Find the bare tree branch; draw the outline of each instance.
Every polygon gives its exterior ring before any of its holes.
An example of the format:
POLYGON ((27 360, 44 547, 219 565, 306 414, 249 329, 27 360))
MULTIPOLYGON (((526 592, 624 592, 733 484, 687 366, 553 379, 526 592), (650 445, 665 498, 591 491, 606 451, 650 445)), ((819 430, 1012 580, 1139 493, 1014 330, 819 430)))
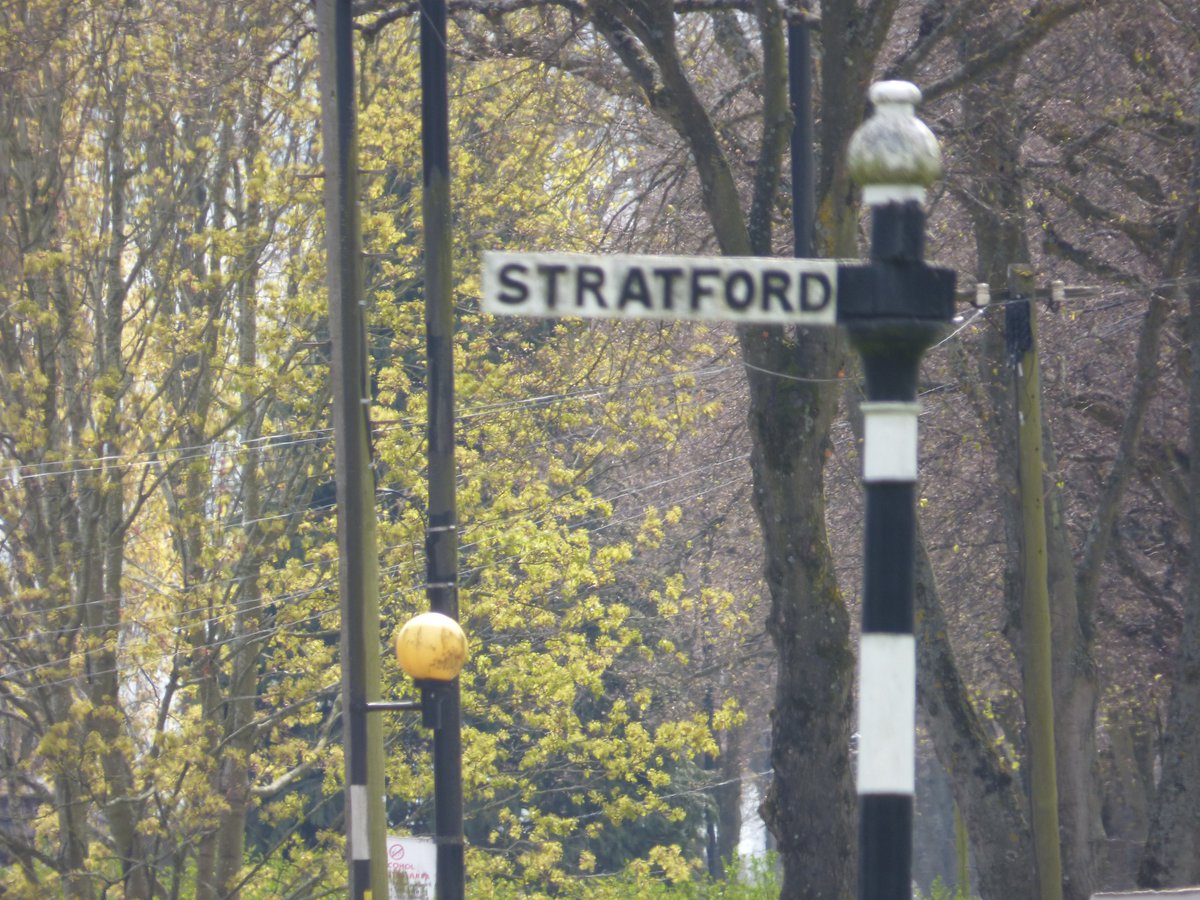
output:
POLYGON ((1062 3, 1049 5, 1039 3, 1034 5, 1023 19, 1021 27, 1006 39, 998 42, 989 49, 967 60, 960 68, 941 79, 923 88, 923 94, 926 102, 931 102, 1025 54, 1035 47, 1063 22, 1078 13, 1108 5, 1113 0, 1068 0, 1062 3))
MULTIPOLYGON (((577 0, 449 0, 447 5, 449 13, 475 13, 491 17, 505 15, 531 9, 550 7, 560 7, 581 18, 587 17, 586 3, 577 0)), ((383 0, 366 0, 353 5, 353 15, 357 18, 375 15, 370 23, 360 27, 365 36, 373 37, 389 24, 416 15, 420 9, 420 3, 416 0, 397 5, 383 0)), ((672 8, 666 4, 662 7, 676 14, 726 12, 752 12, 755 0, 676 0, 672 8)))

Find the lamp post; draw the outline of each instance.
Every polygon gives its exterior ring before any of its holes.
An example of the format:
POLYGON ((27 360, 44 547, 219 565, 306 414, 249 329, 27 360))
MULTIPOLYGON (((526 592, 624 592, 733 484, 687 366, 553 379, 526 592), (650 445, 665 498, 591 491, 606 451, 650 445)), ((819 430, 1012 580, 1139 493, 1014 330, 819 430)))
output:
MULTIPOLYGON (((420 0, 420 54, 421 60, 424 260, 428 403, 428 492, 426 542, 426 592, 431 610, 454 620, 458 617, 458 545, 456 485, 453 339, 455 319, 452 285, 447 32, 447 0, 420 0)), ((438 709, 438 723, 433 736, 433 770, 439 796, 435 812, 439 897, 454 900, 463 896, 464 884, 461 710, 457 680, 451 679, 423 689, 426 703, 438 709)))
MULTIPOLYGON (((447 702, 453 704, 452 713, 457 714, 458 685, 457 678, 469 655, 465 634, 456 619, 439 612, 427 612, 413 617, 398 630, 394 642, 396 657, 401 667, 416 683, 421 693, 420 701, 377 702, 366 704, 368 712, 403 711, 421 711, 423 725, 434 731, 435 749, 438 735, 448 727, 458 728, 457 717, 443 715, 447 702)), ((454 779, 434 765, 434 795, 436 827, 436 889, 438 900, 462 900, 465 886, 462 823, 462 796, 461 769, 454 779), (457 812, 457 833, 447 836, 443 827, 446 809, 457 812)))
POLYGON ((872 210, 871 262, 839 269, 839 319, 862 358, 868 400, 861 405, 864 419, 863 479, 865 498, 864 571, 860 652, 857 787, 859 798, 859 860, 858 893, 860 900, 909 900, 911 895, 916 656, 914 633, 915 486, 917 475, 917 375, 922 354, 936 339, 953 314, 955 273, 924 264, 924 191, 941 172, 940 150, 932 132, 913 114, 921 92, 909 82, 890 81, 873 84, 869 95, 876 112, 853 136, 849 149, 850 175, 864 187, 864 201, 872 210))

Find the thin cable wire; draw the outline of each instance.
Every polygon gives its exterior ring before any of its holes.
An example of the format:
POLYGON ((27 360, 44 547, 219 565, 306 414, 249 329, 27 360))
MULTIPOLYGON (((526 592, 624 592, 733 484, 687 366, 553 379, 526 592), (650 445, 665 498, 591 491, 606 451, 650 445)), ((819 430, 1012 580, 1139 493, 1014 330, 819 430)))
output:
POLYGON ((803 383, 824 384, 839 383, 854 379, 847 376, 839 376, 831 378, 817 378, 797 376, 756 366, 743 360, 740 364, 746 369, 785 380, 803 383))
MULTIPOLYGON (((322 591, 334 589, 335 578, 327 578, 314 585, 289 594, 264 597, 257 606, 237 608, 234 604, 226 611, 208 616, 193 624, 178 626, 185 629, 200 626, 209 628, 243 614, 304 599, 322 591)), ((193 643, 157 656, 139 660, 142 667, 172 658, 178 653, 217 648, 236 640, 247 640, 274 633, 276 625, 249 634, 233 635, 200 643, 193 643)), ((748 454, 699 467, 694 470, 624 491, 614 499, 637 494, 713 468, 746 459, 748 454)), ((667 502, 673 506, 678 506, 735 484, 745 484, 750 476, 744 474, 681 497, 670 498, 667 502)), ((6 677, 14 678, 65 664, 77 653, 71 656, 7 671, 6 677)), ((603 524, 585 529, 590 534, 597 534, 612 527, 642 519, 645 513, 643 509, 623 517, 605 519, 603 524)), ((520 554, 493 561, 489 564, 464 569, 464 575, 481 573, 500 564, 522 563, 530 558, 531 554, 520 554)), ((159 619, 174 619, 184 615, 205 613, 208 609, 199 608, 189 611, 165 610, 153 617, 135 619, 138 627, 159 619)), ((398 577, 407 571, 415 575, 421 568, 419 562, 394 564, 381 570, 381 577, 398 577)), ((91 651, 118 652, 125 635, 119 634, 91 651)), ((59 630, 65 633, 110 630, 114 625, 101 625, 59 630)), ((334 612, 337 607, 333 604, 300 621, 306 621, 334 612)), ((57 681, 39 682, 39 686, 63 684, 79 676, 70 676, 57 681)), ((417 549, 419 542, 393 545, 392 549, 404 548, 417 549)), ((384 596, 398 596, 405 593, 405 588, 389 592, 384 596)), ((116 670, 93 671, 89 674, 113 674, 116 670)), ((421 590, 425 586, 417 584, 407 590, 421 590)), ((29 639, 33 633, 20 638, 14 636, 11 640, 29 639)), ((46 611, 38 610, 29 614, 40 614, 46 611)), ((38 637, 48 632, 37 632, 38 637)))
MULTIPOLYGON (((161 611, 153 616, 136 618, 133 623, 142 627, 159 620, 183 620, 181 628, 212 627, 245 612, 252 612, 283 603, 300 600, 334 586, 336 579, 329 577, 313 585, 291 593, 265 597, 255 606, 239 608, 232 604, 228 610, 213 614, 208 606, 161 611), (202 618, 190 625, 185 620, 193 616, 202 618)), ((748 453, 700 466, 645 484, 627 488, 612 496, 592 498, 596 503, 613 504, 620 500, 748 458, 748 453)), ((274 572, 251 574, 213 581, 207 581, 187 587, 166 584, 158 587, 143 581, 143 586, 164 596, 177 595, 181 598, 217 587, 228 587, 245 580, 270 577, 274 572)), ((104 598, 46 608, 11 609, 9 614, 43 617, 55 612, 71 611, 93 604, 108 603, 104 598)), ((531 512, 544 514, 532 520, 535 527, 554 518, 554 501, 562 496, 552 499, 542 506, 518 511, 515 515, 528 518, 531 512)), ((113 625, 103 624, 91 626, 82 624, 49 631, 39 630, 38 636, 110 630, 113 625)), ((590 533, 596 533, 614 525, 639 518, 645 514, 643 510, 618 520, 604 520, 604 524, 586 530, 590 533)), ((492 528, 513 517, 505 516, 475 522, 470 525, 471 532, 492 528)), ((421 545, 419 540, 386 546, 380 550, 380 556, 398 550, 416 551, 421 545)), ((419 567, 416 563, 409 565, 401 563, 385 568, 381 575, 398 575, 407 568, 415 570, 419 567)), ((728 481, 671 502, 676 505, 712 492, 728 481)), ((301 563, 301 569, 323 564, 336 565, 337 559, 301 563)), ((478 546, 478 542, 470 542, 459 548, 465 551, 478 546)), ((214 646, 222 642, 216 642, 191 647, 214 646)), ((487 567, 479 567, 474 571, 482 571, 487 567)), ((24 639, 15 635, 12 640, 24 639)))
MULTIPOLYGON (((87 474, 105 470, 110 464, 130 469, 167 464, 167 457, 181 463, 204 458, 228 459, 246 451, 256 451, 260 454, 323 443, 333 438, 332 428, 285 432, 243 440, 215 440, 209 443, 179 447, 168 447, 125 454, 15 464, 6 467, 14 483, 51 477, 87 474)), ((731 365, 707 365, 644 379, 622 381, 607 387, 586 387, 558 393, 481 404, 460 410, 455 419, 462 422, 530 406, 546 405, 578 399, 588 399, 651 387, 685 378, 707 379, 732 369, 731 365)), ((424 421, 417 417, 405 416, 374 423, 376 431, 382 433, 405 427, 424 427, 424 421)))
MULTIPOLYGON (((733 369, 732 365, 706 366, 639 380, 628 380, 600 389, 591 388, 483 405, 478 408, 478 414, 496 413, 537 404, 544 406, 556 402, 575 399, 590 399, 629 390, 638 390, 685 378, 710 378, 733 369)), ((285 520, 297 515, 304 515, 316 512, 310 506, 260 517, 252 520, 236 519, 222 523, 221 528, 236 529, 267 522, 285 520)), ((279 435, 247 441, 244 445, 256 449, 261 454, 266 450, 292 447, 313 442, 311 438, 300 441, 278 441, 279 435), (261 449, 253 445, 270 440, 270 444, 261 449)), ((211 447, 201 447, 207 452, 195 454, 192 458, 211 458, 214 465, 219 465, 220 456, 211 447)), ((414 419, 408 418, 387 424, 377 430, 384 431, 416 423, 414 419)), ((328 428, 320 431, 293 432, 298 435, 332 435, 328 428)), ((127 547, 153 538, 149 535, 127 539, 127 547)), ((224 441, 222 445, 231 448, 226 452, 231 456, 239 446, 224 441)), ((377 502, 389 493, 385 487, 377 491, 377 502)), ((546 438, 542 443, 563 439, 561 435, 546 438)), ((459 482, 465 484, 466 474, 459 474, 459 482)), ((145 464, 156 465, 158 460, 150 460, 145 464)), ((530 448, 526 447, 520 452, 527 453, 530 448)))
MULTIPOLYGON (((64 475, 88 474, 103 470, 109 463, 131 468, 163 464, 164 457, 179 454, 179 462, 209 457, 228 458, 247 450, 272 453, 294 447, 322 443, 332 438, 332 429, 325 428, 265 435, 243 441, 216 441, 205 444, 141 451, 131 454, 86 457, 13 465, 8 468, 14 482, 64 475)), ((541 405, 576 399, 588 399, 675 381, 682 377, 709 378, 730 370, 734 365, 707 366, 636 381, 627 381, 603 388, 587 387, 564 392, 483 404, 461 410, 455 418, 462 422, 523 407, 541 405)), ((1151 285, 1100 290, 1093 295, 1063 298, 1059 303, 1085 305, 1122 298, 1132 303, 1144 298, 1145 293, 1198 284, 1200 275, 1162 281, 1151 285)), ((847 376, 831 378, 812 378, 771 370, 741 360, 740 365, 746 369, 787 380, 805 383, 835 383, 854 379, 847 376)), ((377 423, 380 432, 405 427, 419 427, 424 424, 413 416, 377 423)), ((987 310, 1022 301, 1000 300, 973 312, 969 325, 987 310)), ((958 335, 964 329, 960 328, 936 346, 940 346, 958 335)))
MULTIPOLYGON (((628 382, 606 389, 581 389, 556 395, 549 395, 481 406, 474 414, 482 415, 500 409, 510 409, 528 405, 577 398, 592 398, 615 392, 634 383, 628 382)), ((649 484, 628 489, 610 498, 596 498, 601 502, 613 502, 635 494, 650 490, 717 466, 744 459, 745 455, 736 457, 679 474, 649 484)), ((265 599, 257 608, 293 599, 301 599, 319 591, 332 588, 332 579, 327 579, 314 586, 292 594, 265 599)), ((720 366, 694 370, 689 373, 673 373, 637 383, 648 385, 677 379, 682 374, 707 376, 730 370, 731 366, 720 366)), ((1127 296, 1136 298, 1141 296, 1142 291, 1131 289, 1123 289, 1119 291, 1111 291, 1085 298, 1065 298, 1064 302, 1093 301, 1100 299, 1111 301, 1114 297, 1127 296)), ((177 610, 165 611, 158 616, 137 621, 140 627, 144 627, 160 617, 164 618, 197 615, 208 612, 207 608, 199 607, 192 610, 177 610)), ((1003 301, 975 311, 967 321, 952 334, 940 342, 939 346, 956 337, 989 309, 1002 306, 1011 301, 1003 301)), ((594 533, 608 529, 625 522, 640 518, 644 512, 614 520, 610 519, 588 531, 594 533)), ((205 625, 211 627, 239 614, 235 608, 226 612, 208 616, 200 622, 205 625)), ((679 502, 685 502, 731 484, 745 483, 745 476, 725 481, 714 487, 690 495, 679 502)), ((234 583, 242 578, 263 576, 259 574, 197 585, 187 590, 196 591, 234 583)), ((76 604, 68 604, 60 607, 36 610, 14 610, 15 614, 44 615, 54 611, 74 608, 76 604)), ((269 440, 279 447, 278 436, 270 436, 246 442, 246 447, 269 440)), ((1200 283, 1200 278, 1175 279, 1174 284, 1182 285, 1200 283)), ((546 503, 546 514, 542 521, 553 517, 553 500, 546 503)), ((293 514, 285 513, 262 518, 260 522, 285 517, 293 514)), ((404 548, 413 549, 419 544, 415 542, 408 545, 395 545, 387 550, 404 548)), ((82 626, 82 630, 103 630, 111 626, 82 626)), ((55 662, 38 665, 25 671, 30 671, 62 663, 55 662)), ((484 528, 496 521, 490 522, 477 522, 471 528, 484 528)), ((404 570, 404 566, 393 566, 390 573, 398 575, 404 570)), ((230 639, 223 639, 212 642, 211 646, 217 646, 230 639)), ((506 562, 520 561, 525 557, 509 557, 506 562)), ((470 571, 476 572, 484 571, 486 567, 480 566, 470 571)), ((306 443, 307 439, 303 441, 285 442, 284 446, 289 444, 306 443)), ((316 434, 320 432, 308 431, 293 434, 316 434)), ((774 373, 786 378, 795 378, 782 373, 774 373)), ((1163 283, 1155 287, 1169 286, 1173 283, 1163 283)), ((469 549, 477 544, 464 545, 464 549, 469 549)), ((74 629, 59 629, 58 633, 74 629)), ((525 510, 521 514, 527 516, 529 511, 525 510)), ((14 674, 20 674, 22 670, 15 670, 14 674)))

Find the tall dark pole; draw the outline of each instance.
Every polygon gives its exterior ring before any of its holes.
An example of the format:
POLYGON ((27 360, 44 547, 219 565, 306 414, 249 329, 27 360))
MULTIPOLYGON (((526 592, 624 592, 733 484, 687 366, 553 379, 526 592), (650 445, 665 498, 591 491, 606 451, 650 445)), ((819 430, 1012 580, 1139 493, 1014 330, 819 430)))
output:
MULTIPOLYGON (((420 33, 425 256, 424 266, 428 386, 428 517, 426 538, 427 594, 431 610, 458 620, 457 569, 457 521, 455 488, 453 335, 454 323, 452 292, 447 61, 447 13, 445 0, 420 0, 420 33)), ((436 707, 433 752, 438 897, 447 900, 464 897, 464 857, 460 688, 457 680, 424 687, 426 704, 436 707)))
POLYGON ((794 14, 788 24, 789 95, 793 121, 790 143, 793 209, 794 257, 811 258, 816 255, 813 228, 815 214, 815 198, 812 89, 811 29, 806 10, 794 14))
POLYGON ((864 421, 863 477, 865 497, 863 610, 860 648, 857 783, 859 798, 858 895, 861 900, 907 900, 911 898, 916 658, 913 615, 917 460, 917 377, 921 357, 953 314, 954 274, 924 265, 924 189, 940 172, 940 155, 934 135, 912 114, 921 92, 907 82, 882 82, 870 89, 876 113, 856 134, 850 145, 850 173, 865 186, 864 199, 872 213, 871 264, 839 269, 839 318, 862 357, 868 398, 862 405, 864 421))
POLYGON ((367 408, 370 399, 366 348, 360 222, 358 199, 352 15, 350 0, 323 0, 318 6, 318 23, 328 269, 339 556, 339 585, 342 619, 341 648, 346 795, 345 812, 350 898, 381 897, 386 890, 385 826, 383 804, 383 743, 379 718, 367 715, 367 704, 380 698, 380 644, 373 474, 370 459, 367 408))

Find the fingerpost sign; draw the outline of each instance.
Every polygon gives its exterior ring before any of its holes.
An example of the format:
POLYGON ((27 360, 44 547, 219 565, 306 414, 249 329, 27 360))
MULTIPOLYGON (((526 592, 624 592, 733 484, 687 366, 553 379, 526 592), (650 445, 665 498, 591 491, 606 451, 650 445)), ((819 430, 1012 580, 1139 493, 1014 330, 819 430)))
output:
POLYGON ((644 319, 711 320, 800 325, 832 325, 836 322, 838 261, 825 259, 619 255, 606 256, 547 252, 519 253, 494 251, 483 254, 482 310, 499 315, 644 319))

